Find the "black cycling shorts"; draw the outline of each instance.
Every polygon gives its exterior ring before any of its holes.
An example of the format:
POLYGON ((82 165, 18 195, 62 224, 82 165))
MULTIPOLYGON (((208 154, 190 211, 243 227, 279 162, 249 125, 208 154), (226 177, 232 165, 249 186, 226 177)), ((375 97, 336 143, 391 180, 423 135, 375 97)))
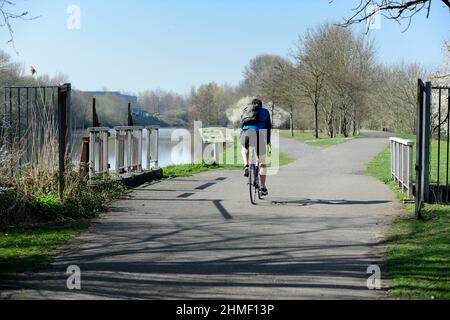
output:
POLYGON ((265 156, 266 154, 267 140, 266 135, 259 131, 255 130, 243 130, 241 133, 241 138, 240 136, 241 143, 244 148, 249 149, 251 145, 252 147, 256 148, 258 156, 265 156))

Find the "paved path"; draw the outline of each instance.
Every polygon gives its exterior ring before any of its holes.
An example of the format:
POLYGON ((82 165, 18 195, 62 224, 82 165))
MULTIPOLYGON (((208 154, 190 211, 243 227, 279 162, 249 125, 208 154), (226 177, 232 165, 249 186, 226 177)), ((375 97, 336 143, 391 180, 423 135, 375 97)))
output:
POLYGON ((213 299, 217 298, 234 299, 378 299, 387 297, 385 291, 371 291, 366 288, 367 267, 372 264, 381 264, 383 232, 386 226, 399 211, 394 194, 384 185, 373 178, 364 176, 363 172, 368 162, 388 145, 387 139, 357 139, 332 148, 315 150, 289 166, 283 167, 277 175, 270 178, 270 197, 255 207, 250 205, 245 181, 241 172, 210 172, 190 178, 168 180, 148 187, 138 189, 126 199, 118 202, 86 233, 63 248, 52 267, 23 278, 19 285, 31 289, 23 291, 3 291, 2 298, 71 299, 95 298, 104 299, 213 299), (80 265, 82 272, 82 291, 69 292, 66 287, 66 267, 73 264, 80 265))

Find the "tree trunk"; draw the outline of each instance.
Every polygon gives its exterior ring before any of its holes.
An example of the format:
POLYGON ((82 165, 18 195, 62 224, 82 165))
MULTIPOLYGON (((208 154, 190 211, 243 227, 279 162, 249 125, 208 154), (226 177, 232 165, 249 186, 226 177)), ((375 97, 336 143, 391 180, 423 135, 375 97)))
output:
POLYGON ((344 113, 342 128, 342 133, 346 139, 349 135, 348 130, 348 122, 347 117, 344 113))
POLYGON ((294 124, 293 113, 293 109, 291 106, 290 119, 290 131, 291 137, 294 137, 294 124))
POLYGON ((319 105, 315 104, 315 111, 314 109, 315 117, 315 128, 314 128, 315 130, 314 135, 316 139, 319 139, 319 126, 318 121, 319 123, 318 118, 318 106, 319 105))
POLYGON ((328 133, 329 138, 334 138, 334 124, 333 117, 331 116, 329 116, 327 121, 328 133))

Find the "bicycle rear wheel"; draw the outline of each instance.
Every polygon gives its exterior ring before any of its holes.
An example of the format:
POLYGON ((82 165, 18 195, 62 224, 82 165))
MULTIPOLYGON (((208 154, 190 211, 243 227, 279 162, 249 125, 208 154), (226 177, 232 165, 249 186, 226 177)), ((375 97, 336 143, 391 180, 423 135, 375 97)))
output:
POLYGON ((256 170, 256 166, 254 164, 250 166, 249 183, 249 190, 251 203, 256 206, 256 202, 258 194, 258 188, 256 179, 257 175, 255 174, 256 170))

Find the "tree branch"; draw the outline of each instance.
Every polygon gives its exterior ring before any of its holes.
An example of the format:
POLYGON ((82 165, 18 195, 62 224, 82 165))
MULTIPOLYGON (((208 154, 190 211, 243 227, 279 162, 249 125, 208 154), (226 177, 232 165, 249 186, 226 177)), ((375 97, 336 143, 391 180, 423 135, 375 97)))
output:
MULTIPOLYGON (((345 27, 355 24, 358 24, 366 21, 370 21, 377 13, 388 19, 397 21, 400 25, 402 20, 408 20, 408 25, 404 31, 408 30, 413 17, 420 12, 424 10, 426 11, 426 17, 429 18, 431 13, 431 8, 432 0, 405 0, 401 1, 391 0, 360 0, 359 4, 356 8, 352 9, 353 15, 349 18, 344 18, 344 22, 338 25, 345 27), (379 9, 369 12, 368 9, 371 6, 379 9)), ((450 14, 450 0, 440 0, 448 8, 450 14)), ((330 4, 334 2, 336 0, 330 0, 330 4)))
POLYGON ((12 25, 12 20, 34 20, 39 18, 40 16, 29 17, 29 11, 19 12, 14 12, 13 9, 17 3, 10 0, 0 0, 0 28, 5 26, 8 31, 10 39, 6 42, 11 44, 16 52, 14 41, 14 31, 12 25))

